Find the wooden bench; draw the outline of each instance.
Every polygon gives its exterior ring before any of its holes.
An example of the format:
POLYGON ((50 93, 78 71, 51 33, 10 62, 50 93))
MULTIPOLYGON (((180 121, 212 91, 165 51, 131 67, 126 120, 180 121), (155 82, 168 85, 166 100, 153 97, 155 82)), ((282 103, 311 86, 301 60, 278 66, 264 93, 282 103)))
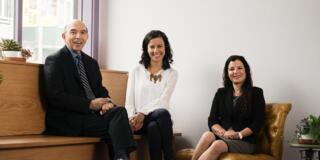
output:
MULTIPOLYGON (((41 103, 39 83, 43 82, 39 79, 41 72, 42 65, 26 63, 2 61, 0 59, 0 159, 11 160, 37 160, 41 159, 52 160, 95 160, 102 159, 103 155, 103 145, 100 141, 100 138, 86 137, 73 137, 53 136, 41 135, 45 128, 45 109, 41 103)), ((101 70, 103 79, 103 83, 108 89, 112 98, 114 103, 118 105, 124 106, 127 82, 128 76, 127 72, 101 70)), ((134 134, 134 138, 138 144, 138 150, 130 154, 130 158, 134 160, 141 159, 145 160, 149 159, 146 142, 142 136, 134 134)), ((175 133, 175 136, 180 136, 182 133, 175 133)))

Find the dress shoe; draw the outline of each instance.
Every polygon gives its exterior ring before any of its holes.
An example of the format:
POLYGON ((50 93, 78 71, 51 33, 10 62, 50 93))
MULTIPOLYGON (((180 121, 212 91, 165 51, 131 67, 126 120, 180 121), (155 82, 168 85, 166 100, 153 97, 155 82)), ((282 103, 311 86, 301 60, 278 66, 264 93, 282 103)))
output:
POLYGON ((124 150, 120 150, 116 153, 115 158, 115 160, 129 160, 128 155, 128 153, 124 150))

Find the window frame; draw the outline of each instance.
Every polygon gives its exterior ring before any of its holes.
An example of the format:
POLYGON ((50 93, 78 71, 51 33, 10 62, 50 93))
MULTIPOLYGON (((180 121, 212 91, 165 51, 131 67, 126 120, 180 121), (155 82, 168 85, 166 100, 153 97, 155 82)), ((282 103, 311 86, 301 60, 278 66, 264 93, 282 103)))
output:
MULTIPOLYGON (((79 19, 83 21, 87 26, 88 28, 89 38, 85 47, 83 50, 86 54, 90 55, 98 61, 98 57, 99 49, 98 45, 99 43, 99 33, 98 35, 99 27, 99 1, 101 0, 75 0, 74 19, 79 19)), ((14 25, 14 39, 21 44, 22 44, 22 30, 23 4, 23 0, 15 0, 15 4, 14 25)))

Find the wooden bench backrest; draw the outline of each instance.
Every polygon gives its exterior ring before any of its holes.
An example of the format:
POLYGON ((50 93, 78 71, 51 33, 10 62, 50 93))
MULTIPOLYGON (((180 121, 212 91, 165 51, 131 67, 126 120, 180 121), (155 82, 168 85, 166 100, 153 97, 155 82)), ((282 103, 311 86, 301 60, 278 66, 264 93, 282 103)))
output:
POLYGON ((125 106, 126 90, 127 86, 128 74, 127 72, 118 71, 106 70, 101 70, 101 72, 103 80, 102 82, 104 86, 108 89, 110 96, 114 104, 121 106, 125 106))
MULTIPOLYGON (((45 117, 44 109, 40 100, 39 83, 39 76, 41 65, 25 63, 2 61, 0 59, 0 80, 2 76, 0 84, 0 136, 21 135, 41 134, 45 127, 44 121, 45 117)), ((127 72, 102 70, 103 84, 108 90, 115 104, 123 106, 125 102, 126 88, 128 76, 127 72)))

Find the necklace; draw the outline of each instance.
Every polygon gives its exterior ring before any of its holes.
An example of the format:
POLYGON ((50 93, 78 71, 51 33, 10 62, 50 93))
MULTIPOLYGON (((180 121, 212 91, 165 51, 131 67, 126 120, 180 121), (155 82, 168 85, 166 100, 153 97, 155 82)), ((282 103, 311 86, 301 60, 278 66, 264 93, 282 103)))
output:
POLYGON ((157 75, 155 74, 150 74, 150 81, 153 81, 155 84, 157 81, 161 82, 162 77, 161 73, 157 75))
POLYGON ((149 79, 150 81, 155 83, 160 82, 161 82, 162 78, 162 74, 163 70, 162 69, 157 72, 155 73, 150 73, 150 78, 149 79))

